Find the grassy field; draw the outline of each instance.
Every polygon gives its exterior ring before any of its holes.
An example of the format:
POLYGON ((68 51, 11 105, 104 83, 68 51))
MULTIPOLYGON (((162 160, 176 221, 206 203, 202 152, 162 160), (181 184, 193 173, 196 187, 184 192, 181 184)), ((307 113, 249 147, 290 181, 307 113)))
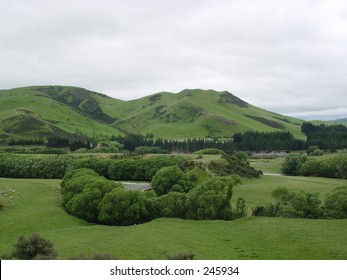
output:
POLYGON ((255 169, 260 170, 264 173, 269 173, 280 174, 282 173, 281 168, 282 163, 283 163, 285 158, 283 157, 277 157, 279 158, 271 159, 261 159, 263 158, 255 159, 250 159, 250 165, 255 168, 255 169))
MULTIPOLYGON (((0 255, 9 254, 18 236, 22 234, 27 235, 37 232, 54 243, 57 250, 59 259, 69 259, 82 254, 88 254, 96 252, 111 253, 121 259, 166 259, 168 255, 184 252, 190 252, 194 254, 196 259, 347 259, 347 244, 345 240, 345 234, 347 227, 347 220, 315 220, 251 217, 233 221, 195 221, 176 219, 158 219, 145 224, 125 227, 93 225, 66 214, 60 205, 59 180, 17 179, 10 179, 0 178, 0 190, 10 187, 16 189, 20 194, 14 198, 14 206, 5 205, 4 209, 0 211, 0 255)), ((234 188, 234 200, 239 196, 243 196, 251 207, 261 202, 271 201, 270 193, 273 188, 280 186, 319 191, 322 196, 332 188, 346 181, 315 178, 264 176, 260 179, 250 180, 234 188)))

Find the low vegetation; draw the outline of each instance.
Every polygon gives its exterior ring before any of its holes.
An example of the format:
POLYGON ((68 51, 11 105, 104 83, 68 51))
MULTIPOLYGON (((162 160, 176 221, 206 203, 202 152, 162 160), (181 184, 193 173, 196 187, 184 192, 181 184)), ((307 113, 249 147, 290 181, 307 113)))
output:
POLYGON ((17 242, 14 245, 14 249, 12 253, 12 258, 16 259, 25 260, 32 260, 37 259, 35 260, 56 259, 57 253, 52 242, 43 238, 39 234, 35 233, 27 238, 22 235, 18 238, 17 242))

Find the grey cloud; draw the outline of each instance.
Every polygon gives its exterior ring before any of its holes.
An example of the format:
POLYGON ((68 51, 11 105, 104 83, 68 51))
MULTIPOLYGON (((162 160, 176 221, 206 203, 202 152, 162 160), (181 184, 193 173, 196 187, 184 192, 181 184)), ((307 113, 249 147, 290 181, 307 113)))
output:
POLYGON ((305 117, 312 115, 325 117, 328 111, 330 115, 346 116, 346 112, 340 109, 347 101, 346 93, 347 85, 346 75, 347 71, 347 6, 344 1, 322 1, 304 0, 285 1, 223 0, 187 1, 151 0, 147 1, 103 0, 99 1, 35 0, 31 1, 1 0, 3 8, 0 13, 0 88, 6 88, 36 84, 69 84, 97 90, 121 99, 132 99, 163 90, 179 91, 185 88, 210 88, 230 91, 253 104, 273 111, 305 117))

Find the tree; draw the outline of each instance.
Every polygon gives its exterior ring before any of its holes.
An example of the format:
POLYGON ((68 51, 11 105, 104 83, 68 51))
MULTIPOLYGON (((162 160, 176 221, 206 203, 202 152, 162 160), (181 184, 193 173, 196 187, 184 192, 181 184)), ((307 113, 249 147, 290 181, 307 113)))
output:
POLYGON ((337 187, 327 194, 324 204, 323 208, 324 214, 324 218, 333 219, 346 219, 347 217, 347 185, 337 187))
POLYGON ((300 169, 302 165, 306 162, 307 158, 307 156, 299 154, 291 154, 285 158, 285 160, 282 166, 282 170, 284 174, 291 175, 297 175, 300 173, 300 169))
POLYGON ((192 186, 192 184, 189 180, 186 174, 177 166, 168 166, 170 167, 165 167, 159 170, 155 175, 152 180, 151 184, 152 188, 158 196, 163 195, 168 193, 171 191, 184 192, 188 192, 192 186))
POLYGON ((185 202, 186 198, 186 194, 177 192, 169 192, 168 194, 160 196, 157 199, 159 206, 160 211, 159 209, 160 215, 161 217, 174 218, 172 217, 181 218, 185 218, 186 214, 185 202))
POLYGON ((187 218, 192 219, 200 220, 209 219, 229 219, 232 217, 230 200, 232 196, 232 189, 235 184, 239 183, 239 177, 236 176, 232 177, 215 177, 207 180, 196 187, 190 191, 187 195, 185 205, 187 209, 187 218))
POLYGON ((98 222, 99 211, 100 203, 106 193, 110 192, 113 188, 124 188, 121 184, 109 181, 101 177, 96 180, 86 184, 81 193, 79 193, 66 203, 66 208, 70 213, 79 218, 81 218, 89 222, 98 222))
POLYGON ((306 151, 306 152, 309 156, 311 154, 316 150, 320 148, 316 145, 312 146, 310 146, 306 151))
POLYGON ((238 151, 235 155, 238 159, 246 163, 248 163, 248 156, 246 152, 242 151, 238 151))
POLYGON ((321 202, 319 198, 319 194, 305 191, 304 190, 294 191, 289 190, 283 187, 278 187, 272 191, 272 195, 277 201, 266 207, 261 206, 253 211, 253 215, 258 216, 284 217, 289 218, 307 218, 314 219, 321 218, 322 214, 320 207, 321 202))
POLYGON ((55 251, 54 246, 52 242, 43 238, 39 234, 35 233, 27 239, 21 235, 14 246, 14 249, 12 253, 12 256, 17 259, 29 260, 36 259, 53 259, 57 256, 57 252, 55 251))
POLYGON ((106 194, 102 200, 100 205, 100 209, 99 220, 103 223, 113 225, 131 225, 144 222, 148 220, 149 213, 146 208, 145 200, 142 193, 138 191, 127 191, 121 188, 117 188, 106 194))

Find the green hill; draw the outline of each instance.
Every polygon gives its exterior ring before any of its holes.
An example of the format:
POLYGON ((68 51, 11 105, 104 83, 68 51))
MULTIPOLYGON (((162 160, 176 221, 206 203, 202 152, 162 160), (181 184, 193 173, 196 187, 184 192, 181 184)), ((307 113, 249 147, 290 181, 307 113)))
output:
POLYGON ((143 134, 152 133, 157 137, 180 139, 192 137, 219 137, 230 136, 236 132, 242 132, 250 130, 264 131, 289 130, 297 137, 304 137, 300 130, 301 120, 284 116, 258 108, 249 104, 228 92, 219 92, 211 90, 190 90, 186 89, 176 94, 167 92, 162 92, 149 96, 119 104, 114 107, 114 111, 108 112, 117 120, 113 125, 119 129, 131 132, 139 132, 143 134))
POLYGON ((88 136, 89 137, 103 135, 117 135, 122 133, 109 125, 117 120, 102 111, 101 104, 114 104, 123 102, 98 93, 75 87, 49 86, 42 86, 40 87, 27 87, 0 91, 0 140, 5 140, 9 138, 19 138, 24 137, 35 138, 46 138, 50 136, 61 136, 72 138, 88 136))
POLYGON ((12 138, 28 137, 33 138, 46 138, 52 135, 70 137, 93 137, 117 135, 127 133, 139 133, 143 134, 152 133, 156 137, 175 139, 183 139, 193 137, 219 137, 230 136, 234 133, 254 130, 267 132, 280 130, 292 132, 298 138, 304 137, 300 130, 301 120, 284 116, 258 108, 249 104, 228 92, 219 92, 211 90, 184 90, 176 94, 167 92, 162 92, 131 101, 123 101, 109 97, 103 94, 76 87, 56 86, 34 86, 7 90, 0 90, 0 142, 12 138))

